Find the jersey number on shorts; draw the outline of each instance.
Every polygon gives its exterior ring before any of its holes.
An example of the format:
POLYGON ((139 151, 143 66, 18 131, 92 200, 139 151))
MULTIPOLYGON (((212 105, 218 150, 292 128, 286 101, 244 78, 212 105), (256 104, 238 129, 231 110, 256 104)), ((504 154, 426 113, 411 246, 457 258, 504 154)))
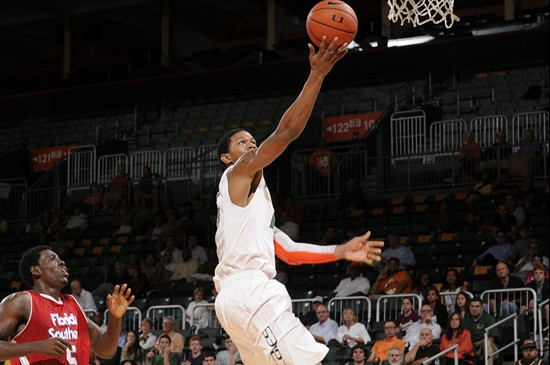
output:
POLYGON ((67 349, 66 359, 69 365, 77 365, 76 351, 76 347, 73 343, 71 350, 67 349))

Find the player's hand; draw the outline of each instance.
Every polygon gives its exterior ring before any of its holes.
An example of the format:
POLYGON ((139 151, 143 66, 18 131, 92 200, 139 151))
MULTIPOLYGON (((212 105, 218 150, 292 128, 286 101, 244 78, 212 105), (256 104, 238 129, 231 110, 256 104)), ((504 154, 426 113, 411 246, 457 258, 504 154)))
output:
POLYGON ((344 43, 338 48, 336 44, 338 40, 337 36, 326 46, 326 36, 323 37, 319 46, 319 51, 316 53, 313 45, 308 43, 309 51, 309 58, 312 71, 316 71, 322 74, 323 76, 329 73, 335 63, 343 57, 347 52, 348 43, 344 43))
POLYGON ((384 241, 368 241, 371 235, 370 231, 364 235, 355 237, 344 244, 344 258, 349 261, 362 262, 372 265, 375 263, 380 262, 382 249, 384 245, 384 241))
POLYGON ((136 296, 130 296, 131 292, 131 289, 127 287, 127 284, 123 284, 121 288, 120 285, 116 285, 112 294, 109 294, 106 301, 110 316, 116 318, 120 318, 123 316, 127 309, 134 300, 136 296))
POLYGON ((36 353, 40 354, 53 356, 58 357, 66 355, 66 350, 71 349, 72 351, 72 346, 70 342, 61 338, 53 337, 43 341, 36 342, 36 353))

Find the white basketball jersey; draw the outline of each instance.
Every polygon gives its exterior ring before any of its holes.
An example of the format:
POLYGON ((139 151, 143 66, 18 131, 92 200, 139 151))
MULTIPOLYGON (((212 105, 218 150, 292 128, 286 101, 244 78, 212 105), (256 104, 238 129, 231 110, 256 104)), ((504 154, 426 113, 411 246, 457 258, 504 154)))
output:
POLYGON ((220 181, 217 199, 218 214, 217 221, 217 229, 215 238, 219 263, 215 270, 214 282, 219 292, 219 282, 233 275, 246 270, 261 270, 271 279, 276 275, 274 241, 274 226, 275 222, 274 211, 269 191, 263 177, 261 179, 253 197, 246 207, 241 207, 233 204, 230 198, 227 174, 234 168, 230 166, 223 174, 220 181))

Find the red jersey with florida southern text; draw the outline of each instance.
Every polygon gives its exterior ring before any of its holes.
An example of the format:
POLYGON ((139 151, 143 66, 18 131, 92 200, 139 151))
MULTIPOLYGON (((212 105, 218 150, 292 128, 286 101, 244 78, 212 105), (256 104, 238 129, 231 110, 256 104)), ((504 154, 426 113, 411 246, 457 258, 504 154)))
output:
POLYGON ((75 299, 70 295, 60 294, 59 302, 50 296, 30 290, 24 292, 29 294, 32 301, 29 319, 26 325, 20 333, 14 337, 13 342, 26 343, 45 340, 51 337, 63 338, 73 345, 71 350, 64 356, 56 358, 51 356, 36 354, 9 360, 5 365, 34 364, 45 365, 70 364, 88 364, 90 344, 87 319, 83 311, 75 299))

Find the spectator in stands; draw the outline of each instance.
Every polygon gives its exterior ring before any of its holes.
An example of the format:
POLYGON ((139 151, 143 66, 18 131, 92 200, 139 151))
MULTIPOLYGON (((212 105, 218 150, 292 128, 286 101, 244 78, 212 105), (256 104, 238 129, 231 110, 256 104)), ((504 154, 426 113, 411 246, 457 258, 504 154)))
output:
MULTIPOLYGON (((205 274, 206 274, 212 277, 215 275, 215 269, 217 266, 219 262, 218 261, 217 253, 215 249, 212 248, 207 251, 208 259, 206 262, 199 266, 198 273, 205 274)), ((278 269, 276 273, 279 273, 278 269)))
POLYGON ((84 198, 84 202, 88 208, 87 211, 91 211, 93 212, 102 210, 103 206, 103 201, 104 197, 103 190, 103 186, 95 182, 90 185, 90 193, 84 198))
POLYGON ((162 322, 162 335, 158 339, 155 345, 156 350, 161 348, 160 344, 163 336, 169 336, 170 340, 169 348, 172 353, 178 353, 178 354, 182 352, 184 347, 184 339, 182 335, 178 332, 174 330, 175 326, 175 321, 174 317, 170 316, 164 316, 162 322))
POLYGON ((432 307, 426 303, 421 306, 420 316, 420 320, 414 323, 409 327, 405 336, 404 335, 403 340, 407 345, 409 349, 410 349, 416 345, 420 338, 419 336, 423 328, 430 328, 434 339, 440 339, 441 330, 441 326, 437 322, 432 307))
POLYGON ((459 163, 460 165, 458 171, 462 178, 466 181, 474 179, 479 171, 480 164, 481 158, 481 147, 479 143, 475 142, 474 137, 474 133, 471 131, 466 131, 464 135, 465 143, 461 147, 459 151, 459 163))
POLYGON ((128 199, 129 186, 131 181, 129 177, 126 172, 126 164, 120 163, 117 169, 117 175, 112 178, 109 184, 109 188, 107 192, 104 196, 103 203, 103 210, 111 210, 119 206, 121 199, 124 198, 128 199))
POLYGON ((0 215, 0 237, 3 237, 7 235, 8 229, 8 223, 6 219, 0 215))
POLYGON ((517 222, 518 228, 519 228, 523 227, 526 219, 525 211, 524 211, 523 207, 517 205, 515 197, 513 194, 507 194, 505 197, 505 204, 506 204, 511 215, 515 216, 517 222))
POLYGON ((419 336, 419 340, 414 346, 410 347, 408 352, 405 357, 405 363, 411 365, 420 365, 426 360, 430 358, 440 352, 439 347, 433 344, 433 336, 431 328, 426 327, 421 329, 419 336))
POLYGON ((139 207, 137 211, 133 215, 132 228, 133 233, 137 235, 145 235, 149 230, 153 222, 154 218, 153 211, 149 208, 148 203, 146 199, 141 199, 139 203, 139 207))
POLYGON ((488 199, 492 197, 493 191, 493 185, 489 179, 489 173, 487 170, 483 170, 480 175, 480 180, 474 184, 470 190, 466 199, 466 203, 471 204, 478 200, 483 199, 488 199))
POLYGON ((534 181, 533 176, 529 175, 530 176, 526 176, 522 185, 516 193, 517 203, 525 208, 532 206, 537 206, 539 203, 539 199, 541 194, 539 189, 534 187, 534 181))
POLYGON ((143 355, 143 349, 139 345, 138 336, 136 332, 130 329, 126 334, 126 340, 122 350, 120 359, 121 363, 125 361, 134 361, 138 363, 141 363, 143 355))
POLYGON ((154 177, 151 172, 151 168, 148 166, 144 166, 142 176, 139 181, 137 187, 134 192, 134 204, 137 210, 140 205, 140 201, 144 199, 146 200, 150 200, 154 209, 158 209, 159 198, 157 186, 156 186, 154 177))
POLYGON ((488 148, 484 151, 485 161, 482 162, 481 169, 486 169, 490 171, 496 171, 507 168, 509 158, 512 153, 512 149, 511 145, 507 141, 506 136, 506 132, 503 130, 499 130, 496 135, 496 141, 488 148))
POLYGON ((381 263, 387 262, 391 258, 397 258, 399 261, 399 269, 403 270, 408 268, 414 266, 416 262, 414 255, 409 247, 404 245, 400 245, 400 239, 398 235, 394 233, 389 233, 387 239, 388 245, 382 253, 382 259, 381 263))
POLYGON ((240 360, 240 355, 235 345, 231 339, 229 335, 226 334, 224 338, 224 344, 225 350, 219 351, 216 357, 216 365, 232 365, 238 360, 240 360))
POLYGON ((472 266, 484 265, 489 266, 496 264, 496 262, 501 261, 512 262, 514 254, 514 250, 512 244, 508 242, 506 235, 503 231, 499 231, 496 235, 496 245, 491 246, 485 251, 473 260, 472 266))
POLYGON ((349 178, 346 183, 345 190, 341 194, 338 200, 337 205, 338 210, 348 210, 352 211, 361 210, 365 209, 366 203, 363 192, 359 186, 355 178, 349 178))
POLYGON ((185 313, 185 318, 192 326, 196 326, 197 329, 206 327, 201 324, 201 321, 206 312, 206 307, 199 307, 196 309, 194 308, 198 305, 207 304, 209 303, 205 300, 205 293, 203 288, 198 287, 194 289, 192 298, 194 299, 189 303, 185 313))
POLYGON ((526 129, 522 140, 519 147, 518 153, 514 156, 513 161, 514 163, 511 170, 512 174, 516 176, 530 176, 536 173, 536 169, 542 160, 542 147, 540 142, 536 140, 534 131, 531 129, 526 129))
POLYGON ((536 141, 534 132, 532 129, 528 129, 524 131, 524 136, 522 141, 520 142, 519 153, 533 154, 534 158, 534 155, 540 153, 541 147, 541 146, 540 142, 536 141))
POLYGON ((432 286, 434 281, 431 274, 427 271, 423 271, 419 273, 417 280, 417 284, 413 290, 413 294, 419 294, 423 301, 426 298, 427 290, 432 286))
POLYGON ((182 230, 186 231, 192 227, 192 222, 194 217, 193 204, 190 202, 185 202, 185 203, 179 206, 177 211, 181 225, 182 230))
POLYGON ((108 278, 108 283, 110 283, 111 287, 113 287, 118 284, 118 285, 122 285, 129 282, 129 278, 127 272, 127 267, 125 262, 121 260, 117 260, 115 263, 114 267, 114 271, 110 271, 108 278))
POLYGON ((148 292, 150 288, 147 278, 144 274, 140 272, 138 264, 132 263, 128 265, 127 270, 129 280, 128 284, 132 286, 132 292, 136 298, 146 298, 148 292))
MULTIPOLYGON (((173 350, 174 345, 170 336, 164 334, 159 337, 157 344, 158 344, 156 349, 152 350, 147 354, 146 359, 146 365, 165 365, 165 358, 169 358, 169 365, 180 365, 181 360, 180 356, 178 352, 173 350)), ((183 349, 183 343, 182 346, 183 349)))
MULTIPOLYGON (((532 257, 531 262, 533 266, 533 267, 544 266, 548 269, 548 265, 543 264, 543 256, 537 254, 532 257)), ((525 277, 524 282, 525 285, 529 284, 532 280, 534 280, 533 272, 531 272, 525 277)), ((546 279, 550 279, 548 272, 545 277, 546 279)))
POLYGON ((339 162, 336 156, 326 145, 325 139, 321 139, 319 142, 318 147, 309 157, 308 164, 316 170, 320 178, 313 182, 314 187, 317 187, 317 193, 328 193, 329 180, 339 162))
MULTIPOLYGON (((495 277, 492 281, 490 289, 506 289, 521 288, 525 287, 521 279, 510 275, 508 263, 500 260, 495 267, 495 277)), ((507 316, 518 311, 518 305, 516 295, 513 293, 504 293, 491 296, 489 303, 490 313, 495 314, 496 312, 500 316, 507 316)), ((521 296, 518 293, 517 297, 521 296)))
POLYGON ((446 325, 448 317, 447 308, 442 302, 439 291, 434 285, 428 289, 427 294, 422 304, 429 304, 433 310, 436 318, 436 322, 439 323, 442 328, 446 325))
POLYGON ((208 261, 208 256, 205 248, 199 244, 199 236, 195 233, 190 233, 187 237, 187 246, 191 252, 193 258, 195 258, 199 263, 201 265, 208 261))
POLYGON ((358 344, 366 345, 371 339, 371 338, 364 324, 358 322, 356 313, 353 309, 348 307, 343 310, 343 325, 337 329, 336 338, 339 343, 346 347, 352 347, 358 344))
POLYGON ((346 365, 366 365, 366 358, 367 360, 366 352, 365 348, 361 345, 359 344, 354 346, 351 350, 352 357, 352 361, 351 362, 347 362, 346 365))
POLYGON ((457 231, 466 233, 471 232, 479 232, 480 228, 480 220, 479 222, 480 217, 476 213, 472 211, 467 211, 466 215, 462 221, 457 224, 457 231))
POLYGON ((389 319, 384 322, 384 326, 385 338, 375 342, 371 350, 370 355, 368 359, 369 362, 382 362, 388 359, 388 351, 394 347, 397 347, 403 351, 405 350, 405 346, 404 342, 400 339, 396 337, 397 326, 394 320, 389 319))
POLYGON ((323 304, 323 297, 321 296, 317 296, 313 298, 311 311, 302 316, 301 321, 304 326, 308 329, 314 324, 318 322, 317 314, 317 310, 319 306, 319 305, 323 304))
POLYGON ((49 236, 55 232, 56 230, 61 229, 59 217, 56 215, 52 209, 47 209, 40 215, 38 223, 32 226, 28 232, 37 235, 43 233, 49 236))
MULTIPOLYGON (((468 362, 474 356, 472 340, 469 330, 464 327, 462 315, 461 317, 459 313, 452 313, 447 324, 447 328, 441 338, 440 350, 443 351, 456 344, 458 345, 458 357, 459 361, 464 361, 468 362)), ((454 351, 451 351, 443 356, 449 359, 454 359, 454 351)))
POLYGON ((143 351, 147 352, 154 348, 155 344, 158 338, 151 332, 153 324, 152 320, 147 317, 142 320, 140 325, 141 331, 139 337, 139 345, 143 351))
MULTIPOLYGON (((519 259, 515 265, 514 271, 519 274, 519 277, 524 278, 526 277, 528 273, 532 271, 535 265, 533 263, 533 258, 541 258, 541 250, 540 243, 538 239, 533 239, 529 244, 527 249, 523 257, 519 259)), ((548 267, 549 265, 549 261, 548 257, 542 256, 542 264, 548 267)), ((537 264, 541 263, 536 262, 537 264)))
POLYGON ((126 197, 120 199, 120 202, 116 211, 114 219, 114 226, 118 228, 113 235, 128 235, 132 234, 132 229, 133 217, 134 213, 126 197))
POLYGON ((404 350, 401 349, 397 347, 392 347, 392 348, 388 350, 388 364, 391 365, 404 365, 404 350))
POLYGON ((470 299, 469 295, 465 292, 461 291, 456 296, 455 302, 449 314, 449 315, 453 313, 459 313, 462 317, 463 318, 468 314, 469 310, 470 299))
POLYGON ((534 340, 530 339, 524 339, 521 345, 522 354, 522 358, 514 363, 514 365, 545 365, 548 363, 541 358, 540 357, 540 353, 537 348, 537 344, 534 340))
POLYGON ((102 311, 96 311, 94 315, 93 321, 97 324, 99 328, 105 331, 107 330, 107 324, 105 324, 104 317, 104 315, 102 311))
POLYGON ((288 281, 288 275, 286 271, 287 269, 286 270, 287 265, 281 260, 276 257, 275 259, 276 269, 277 274, 275 275, 274 279, 278 281, 285 286, 288 281))
POLYGON ((81 206, 78 205, 73 208, 73 215, 69 219, 65 227, 65 230, 68 231, 81 232, 87 229, 89 225, 88 216, 84 214, 81 206))
POLYGON ((536 240, 536 238, 531 237, 532 229, 531 227, 524 226, 518 229, 518 233, 519 239, 516 240, 513 245, 514 247, 514 258, 517 260, 521 260, 527 252, 529 245, 530 241, 536 240))
POLYGON ((163 264, 156 259, 156 255, 152 253, 148 253, 145 258, 146 259, 140 258, 140 264, 141 272, 145 275, 150 286, 154 287, 159 281, 162 275, 164 268, 163 264))
POLYGON ((546 79, 544 77, 539 80, 539 84, 535 85, 531 84, 527 90, 522 96, 521 99, 526 100, 532 100, 541 98, 542 99, 548 99, 548 85, 546 79))
POLYGON ((83 288, 80 281, 75 279, 70 284, 72 294, 79 304, 84 310, 93 310, 97 312, 97 308, 91 293, 83 288))
POLYGON ((66 242, 63 237, 63 232, 61 228, 56 228, 53 233, 53 237, 51 241, 48 242, 48 244, 54 252, 56 252, 60 258, 65 259, 66 259, 70 252, 70 250, 66 242))
POLYGON ((441 289, 440 294, 447 294, 442 296, 442 302, 446 307, 449 314, 452 312, 452 309, 456 299, 456 295, 449 295, 462 291, 466 291, 466 286, 459 273, 455 268, 448 268, 445 273, 443 277, 443 281, 441 289))
MULTIPOLYGON (((534 279, 525 286, 534 290, 537 294, 537 303, 541 304, 544 300, 549 298, 549 291, 548 268, 542 265, 538 265, 532 271, 534 279)), ((548 327, 550 318, 549 315, 549 305, 547 302, 543 308, 546 322, 546 327, 548 327)), ((534 306, 534 301, 535 300, 531 299, 528 304, 528 310, 531 315, 535 309, 534 306)))
POLYGON ((177 249, 177 244, 176 237, 173 235, 169 235, 165 237, 164 242, 165 248, 164 250, 160 252, 161 257, 164 257, 164 254, 169 250, 172 254, 172 259, 171 263, 176 264, 180 262, 182 262, 183 258, 182 257, 182 252, 178 247, 177 249))
POLYGON ((163 265, 163 269, 161 273, 160 282, 169 281, 170 278, 173 274, 176 268, 177 264, 173 262, 173 255, 172 251, 166 250, 165 250, 163 254, 161 256, 161 264, 163 265))
POLYGON ((304 218, 304 214, 302 208, 301 208, 295 204, 294 196, 290 195, 286 197, 285 201, 285 205, 280 212, 281 214, 284 210, 285 211, 289 214, 290 218, 293 222, 299 223, 303 221, 304 218))
POLYGON ((206 352, 205 351, 203 360, 202 365, 217 365, 216 355, 212 352, 206 352))
POLYGON ((341 240, 339 236, 338 238, 338 232, 336 228, 336 227, 330 225, 325 228, 325 229, 322 237, 319 243, 321 245, 327 245, 325 246, 333 245, 337 245, 341 243, 341 240))
MULTIPOLYGON (((471 335, 471 339, 474 349, 475 355, 479 357, 484 357, 484 341, 485 329, 495 323, 494 317, 484 311, 483 307, 483 303, 480 297, 474 297, 470 302, 470 308, 469 313, 463 320, 464 328, 468 330, 471 335)), ((498 329, 495 328, 490 329, 488 334, 489 348, 489 353, 492 353, 497 350, 494 340, 498 335, 498 329)), ((492 365, 495 357, 489 357, 489 361, 488 365, 492 365)))
POLYGON ((184 357, 182 365, 202 365, 204 358, 204 354, 202 354, 202 347, 203 349, 202 339, 198 336, 192 336, 189 341, 189 347, 190 353, 187 357, 184 353, 184 357))
POLYGON ((401 307, 402 311, 398 316, 396 322, 399 328, 399 330, 402 336, 405 336, 409 327, 414 323, 418 322, 422 318, 416 312, 413 307, 413 303, 411 297, 404 297, 401 302, 401 307))
POLYGON ((296 241, 299 239, 300 229, 297 223, 291 220, 290 214, 286 211, 283 211, 280 216, 280 223, 278 226, 279 229, 289 236, 292 240, 296 241))
POLYGON ((453 213, 451 213, 449 201, 447 199, 443 199, 440 203, 439 212, 432 215, 430 219, 430 233, 433 235, 437 235, 443 233, 449 233, 455 231, 455 218, 453 213))
POLYGON ((188 280, 191 276, 197 272, 199 266, 198 261, 191 256, 191 251, 187 248, 183 248, 181 256, 182 256, 182 262, 178 262, 175 267, 172 274, 169 279, 171 281, 188 280))
POLYGON ((495 199, 499 199, 505 196, 514 192, 517 188, 516 184, 511 180, 510 174, 508 169, 500 169, 498 177, 493 185, 493 196, 495 199))
POLYGON ((498 214, 494 218, 492 224, 493 237, 496 241, 497 232, 501 231, 505 233, 508 240, 514 240, 517 236, 517 226, 518 226, 516 217, 510 214, 509 207, 505 204, 501 203, 498 207, 498 214))
POLYGON ((147 236, 149 240, 155 242, 160 240, 162 236, 162 226, 164 225, 164 221, 162 216, 158 214, 154 216, 153 220, 153 224, 149 231, 148 230, 147 236))
POLYGON ((371 287, 371 294, 408 294, 412 292, 412 279, 407 271, 399 269, 399 258, 390 258, 388 261, 387 268, 379 274, 376 280, 371 287))
POLYGON ((348 271, 349 277, 342 279, 334 291, 335 293, 335 297, 340 297, 359 296, 368 295, 370 287, 370 283, 368 279, 362 276, 360 271, 360 267, 358 263, 350 263, 348 267, 348 271))
POLYGON ((316 311, 318 322, 312 325, 309 330, 317 342, 322 343, 330 347, 338 346, 339 344, 336 338, 337 333, 338 329, 338 325, 336 321, 330 318, 330 312, 324 304, 319 304, 316 311))
POLYGON ((161 236, 168 235, 178 236, 181 231, 181 221, 177 217, 175 208, 169 208, 164 211, 164 219, 163 224, 159 232, 161 236))

